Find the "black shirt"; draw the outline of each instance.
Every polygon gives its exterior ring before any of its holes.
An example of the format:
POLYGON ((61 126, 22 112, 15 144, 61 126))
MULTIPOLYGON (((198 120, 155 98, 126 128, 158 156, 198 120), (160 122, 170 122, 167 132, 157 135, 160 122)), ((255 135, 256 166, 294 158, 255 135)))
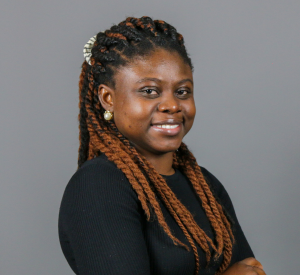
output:
MULTIPOLYGON (((137 196, 126 177, 112 162, 108 161, 105 155, 86 162, 73 176, 67 186, 61 203, 59 219, 59 234, 62 250, 69 264, 75 273, 79 275, 117 274, 128 275, 148 275, 152 274, 167 275, 194 275, 195 265, 194 254, 192 250, 188 251, 183 247, 174 245, 173 241, 168 237, 156 219, 148 222, 137 196)), ((208 236, 214 239, 213 231, 202 207, 200 199, 194 191, 188 178, 177 169, 172 176, 164 176, 168 184, 177 197, 188 209, 193 215, 195 220, 208 236)), ((234 222, 233 229, 235 240, 231 264, 249 257, 255 257, 245 237, 236 217, 232 203, 226 191, 220 182, 202 166, 202 173, 212 188, 214 193, 234 222)), ((199 274, 206 275, 213 275, 221 264, 223 255, 216 261, 212 259, 208 267, 206 267, 205 254, 202 249, 198 247, 200 262, 199 274)), ((160 203, 164 217, 172 232, 180 240, 190 246, 186 238, 176 222, 161 201, 160 203)))

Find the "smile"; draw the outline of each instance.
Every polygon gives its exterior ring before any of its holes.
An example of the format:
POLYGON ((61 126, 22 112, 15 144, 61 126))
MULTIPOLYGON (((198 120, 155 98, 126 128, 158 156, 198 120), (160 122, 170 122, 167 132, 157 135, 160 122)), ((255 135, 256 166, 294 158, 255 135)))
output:
POLYGON ((160 125, 155 125, 156 127, 161 128, 170 129, 174 129, 180 126, 178 125, 180 124, 174 124, 176 125, 172 124, 174 125, 167 124, 164 124, 160 125))
POLYGON ((178 124, 156 124, 151 126, 152 129, 157 132, 163 135, 172 136, 176 136, 181 132, 182 128, 182 123, 178 124))

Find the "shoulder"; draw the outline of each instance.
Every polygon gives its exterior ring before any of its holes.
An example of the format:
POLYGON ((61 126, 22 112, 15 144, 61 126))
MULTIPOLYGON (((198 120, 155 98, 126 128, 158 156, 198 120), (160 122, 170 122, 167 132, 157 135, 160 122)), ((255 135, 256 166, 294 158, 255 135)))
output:
POLYGON ((224 187, 222 183, 209 171, 205 168, 201 166, 200 165, 201 171, 206 181, 213 190, 215 192, 219 193, 223 191, 224 189, 224 187))
POLYGON ((125 186, 129 184, 128 180, 123 173, 113 162, 109 161, 105 155, 102 155, 98 157, 91 160, 86 161, 75 173, 71 178, 66 188, 66 189, 89 188, 100 188, 102 189, 108 187, 108 186, 112 188, 119 185, 122 186, 124 181, 126 183, 125 186))
POLYGON ((97 180, 106 181, 113 177, 121 178, 124 177, 126 178, 122 172, 117 167, 113 162, 109 161, 105 155, 104 154, 97 157, 95 158, 87 161, 77 170, 70 180, 69 184, 67 185, 71 185, 76 182, 81 181, 86 181, 83 179, 89 178, 90 180, 93 179, 97 180))
POLYGON ((137 196, 126 177, 121 170, 116 167, 116 165, 108 160, 105 155, 101 155, 101 156, 85 162, 75 173, 71 178, 67 185, 62 199, 61 208, 71 212, 75 211, 75 208, 79 206, 92 204, 97 205, 101 204, 103 207, 114 204, 121 201, 128 204, 134 204, 138 201, 137 196))
POLYGON ((205 168, 200 166, 202 173, 207 183, 210 187, 214 195, 225 208, 227 208, 227 209, 232 207, 232 203, 230 198, 225 188, 221 182, 219 181, 217 177, 216 177, 209 171, 205 168))

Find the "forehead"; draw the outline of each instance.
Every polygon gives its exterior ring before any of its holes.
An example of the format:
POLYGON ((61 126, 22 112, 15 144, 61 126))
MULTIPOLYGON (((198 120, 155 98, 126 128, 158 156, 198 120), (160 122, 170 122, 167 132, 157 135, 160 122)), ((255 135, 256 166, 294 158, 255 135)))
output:
POLYGON ((122 67, 117 70, 115 77, 116 85, 120 84, 122 85, 131 81, 132 81, 147 77, 152 78, 157 78, 167 82, 174 81, 179 81, 186 78, 192 78, 192 71, 190 67, 177 52, 173 52, 162 49, 158 49, 149 55, 142 57, 136 57, 133 61, 122 67))

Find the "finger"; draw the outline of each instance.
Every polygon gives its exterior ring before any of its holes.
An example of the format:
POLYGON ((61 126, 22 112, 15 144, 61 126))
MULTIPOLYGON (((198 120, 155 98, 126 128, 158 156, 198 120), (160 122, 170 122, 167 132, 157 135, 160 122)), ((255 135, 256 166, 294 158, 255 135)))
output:
POLYGON ((263 269, 263 268, 262 264, 258 261, 256 259, 256 262, 252 265, 261 269, 263 269))
POLYGON ((248 257, 250 258, 247 258, 241 261, 243 263, 247 265, 253 266, 263 269, 263 267, 261 263, 254 258, 252 257, 248 257))
POLYGON ((250 258, 247 258, 241 261, 243 263, 247 265, 256 265, 254 264, 258 261, 253 257, 248 257, 250 258))
POLYGON ((259 268, 260 267, 253 266, 253 268, 255 271, 255 273, 256 271, 258 275, 266 275, 266 274, 263 269, 259 268))

